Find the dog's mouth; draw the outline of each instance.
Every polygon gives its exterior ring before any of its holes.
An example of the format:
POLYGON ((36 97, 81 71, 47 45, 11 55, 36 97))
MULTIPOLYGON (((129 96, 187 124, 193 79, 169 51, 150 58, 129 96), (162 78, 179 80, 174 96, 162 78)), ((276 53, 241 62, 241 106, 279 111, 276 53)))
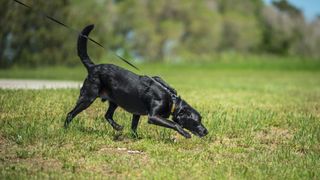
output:
POLYGON ((198 132, 194 131, 190 131, 191 133, 201 138, 202 137, 203 137, 203 135, 201 136, 198 132))
POLYGON ((207 135, 208 133, 207 129, 206 128, 202 128, 201 131, 200 129, 198 133, 198 131, 190 130, 191 133, 201 138, 207 135))
POLYGON ((190 131, 191 133, 201 138, 205 136, 207 135, 205 134, 201 134, 195 131, 190 131))

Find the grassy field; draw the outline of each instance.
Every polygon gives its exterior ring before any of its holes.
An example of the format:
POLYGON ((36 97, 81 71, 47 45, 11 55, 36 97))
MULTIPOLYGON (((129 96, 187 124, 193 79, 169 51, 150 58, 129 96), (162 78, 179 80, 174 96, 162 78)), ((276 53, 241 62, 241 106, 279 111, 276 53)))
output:
MULTIPOLYGON (((116 132, 105 122, 104 117, 107 105, 97 100, 92 106, 75 118, 68 130, 62 128, 67 112, 73 107, 80 91, 74 89, 56 90, 0 90, 0 179, 35 178, 94 178, 123 179, 129 178, 144 179, 286 179, 320 179, 320 63, 292 62, 277 62, 225 64, 221 63, 184 65, 140 65, 144 73, 151 75, 157 74, 163 77, 178 90, 179 94, 200 112, 209 131, 209 135, 202 139, 195 137, 186 140, 170 130, 147 124, 145 116, 138 127, 139 138, 134 138, 130 131, 131 115, 118 108, 115 114, 115 120, 126 127, 122 133, 116 132)), ((70 69, 58 67, 30 70, 14 69, 0 71, 0 78, 33 78, 82 80, 85 76, 85 69, 81 67, 70 69)))

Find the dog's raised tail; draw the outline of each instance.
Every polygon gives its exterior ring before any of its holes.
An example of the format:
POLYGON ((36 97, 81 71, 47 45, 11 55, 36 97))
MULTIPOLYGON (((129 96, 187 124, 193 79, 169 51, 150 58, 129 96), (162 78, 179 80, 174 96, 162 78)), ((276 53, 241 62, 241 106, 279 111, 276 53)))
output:
POLYGON ((91 60, 87 53, 87 43, 88 39, 87 39, 89 34, 92 30, 94 27, 94 25, 87 25, 82 31, 80 35, 79 33, 77 47, 78 52, 78 56, 79 56, 82 62, 88 71, 94 66, 94 64, 91 60))

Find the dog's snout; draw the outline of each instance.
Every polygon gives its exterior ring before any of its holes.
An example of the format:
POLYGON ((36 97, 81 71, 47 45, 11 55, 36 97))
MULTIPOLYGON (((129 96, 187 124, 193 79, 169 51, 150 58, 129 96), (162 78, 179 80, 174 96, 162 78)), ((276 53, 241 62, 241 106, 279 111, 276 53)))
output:
POLYGON ((205 127, 203 131, 204 136, 208 134, 208 131, 205 127))
POLYGON ((200 125, 199 124, 198 128, 200 132, 201 133, 199 133, 201 137, 206 136, 208 133, 208 131, 204 126, 200 125))

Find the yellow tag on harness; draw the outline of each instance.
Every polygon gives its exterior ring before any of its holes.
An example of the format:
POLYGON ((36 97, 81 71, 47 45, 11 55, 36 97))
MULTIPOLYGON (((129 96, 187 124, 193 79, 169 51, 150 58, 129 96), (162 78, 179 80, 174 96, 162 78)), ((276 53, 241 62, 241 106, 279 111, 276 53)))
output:
POLYGON ((175 103, 173 103, 171 109, 171 114, 173 114, 175 107, 175 103))

